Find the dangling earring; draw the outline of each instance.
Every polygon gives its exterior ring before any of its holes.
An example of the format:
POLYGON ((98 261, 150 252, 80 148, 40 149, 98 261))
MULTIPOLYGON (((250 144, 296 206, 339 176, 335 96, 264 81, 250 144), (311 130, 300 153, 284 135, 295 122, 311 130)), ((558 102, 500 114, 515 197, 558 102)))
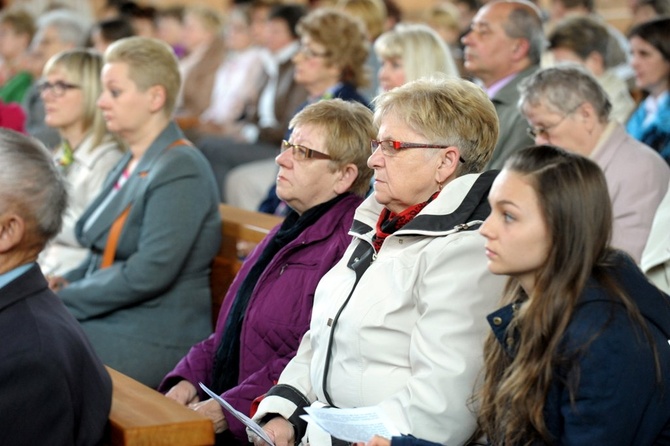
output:
POLYGON ((438 191, 441 191, 443 187, 443 184, 439 182, 437 183, 438 185, 438 191))

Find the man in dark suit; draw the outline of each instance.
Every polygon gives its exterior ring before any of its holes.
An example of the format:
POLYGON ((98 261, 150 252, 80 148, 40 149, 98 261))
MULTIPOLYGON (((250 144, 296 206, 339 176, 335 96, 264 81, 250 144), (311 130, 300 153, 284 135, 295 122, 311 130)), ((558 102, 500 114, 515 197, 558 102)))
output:
POLYGON ((0 129, 0 165, 4 166, 0 171, 0 340, 0 445, 95 445, 100 443, 105 429, 111 404, 112 383, 109 375, 93 350, 76 320, 71 316, 59 299, 50 289, 36 262, 38 254, 49 239, 60 231, 62 217, 67 201, 65 183, 46 149, 36 141, 13 131, 0 129))
POLYGON ((528 124, 519 111, 517 104, 519 97, 518 86, 521 81, 538 70, 545 41, 539 8, 527 0, 495 0, 482 7, 474 17, 469 32, 461 39, 464 46, 464 66, 467 71, 476 77, 494 104, 499 120, 499 140, 485 169, 500 169, 508 157, 515 151, 533 144, 533 140, 527 133, 528 124))

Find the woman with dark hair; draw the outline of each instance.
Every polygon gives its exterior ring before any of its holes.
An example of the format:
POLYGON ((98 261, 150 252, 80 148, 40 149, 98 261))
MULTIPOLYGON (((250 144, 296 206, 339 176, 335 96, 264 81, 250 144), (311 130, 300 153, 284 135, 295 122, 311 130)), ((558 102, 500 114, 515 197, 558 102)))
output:
POLYGON ((626 129, 631 135, 658 151, 665 160, 670 164, 670 96, 668 92, 670 85, 670 38, 668 31, 670 24, 670 18, 666 17, 637 25, 628 32, 632 55, 631 65, 635 73, 635 82, 637 87, 648 93, 647 97, 640 105, 630 118, 627 124, 626 129))
POLYGON ((97 22, 91 29, 89 40, 89 45, 102 54, 110 44, 119 39, 135 35, 135 32, 130 22, 123 18, 109 18, 97 22))
POLYGON ((612 223, 612 214, 605 179, 597 164, 585 158, 551 146, 536 146, 519 152, 509 160, 494 182, 489 196, 492 212, 479 230, 487 240, 486 251, 491 272, 510 276, 502 302, 505 306, 487 317, 493 330, 485 345, 485 379, 477 400, 481 403, 479 422, 490 443, 498 445, 544 444, 643 445, 659 444, 670 439, 670 347, 670 305, 668 297, 648 282, 630 257, 609 247, 612 223))

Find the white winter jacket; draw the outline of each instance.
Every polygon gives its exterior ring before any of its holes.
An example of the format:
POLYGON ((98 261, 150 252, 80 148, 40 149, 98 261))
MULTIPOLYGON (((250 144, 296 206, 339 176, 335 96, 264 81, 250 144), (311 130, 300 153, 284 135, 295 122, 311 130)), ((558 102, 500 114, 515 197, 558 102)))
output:
POLYGON ((401 433, 455 446, 464 444, 475 430, 476 420, 469 402, 483 362, 482 349, 487 330, 486 315, 496 308, 503 291, 504 279, 488 272, 483 238, 476 230, 489 213, 486 197, 496 172, 489 172, 479 175, 467 175, 454 180, 408 224, 387 238, 355 286, 356 274, 350 266, 361 261, 361 251, 369 252, 381 206, 370 196, 357 210, 350 234, 355 238, 341 260, 322 279, 317 287, 310 329, 304 336, 296 357, 288 364, 279 381, 262 401, 254 418, 260 420, 273 413, 282 415, 294 424, 298 438, 312 446, 331 444, 331 438, 314 426, 309 425, 303 438, 304 427, 296 416, 304 405, 325 403, 345 408, 378 405, 401 433), (328 370, 324 389, 324 369, 328 370), (334 328, 333 339, 328 341, 334 328))

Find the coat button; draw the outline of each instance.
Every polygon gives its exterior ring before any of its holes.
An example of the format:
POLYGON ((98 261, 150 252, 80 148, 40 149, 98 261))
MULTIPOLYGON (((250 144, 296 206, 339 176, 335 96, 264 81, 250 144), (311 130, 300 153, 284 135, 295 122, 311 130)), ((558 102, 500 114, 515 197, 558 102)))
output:
POLYGON ((502 323, 502 318, 497 316, 493 318, 493 324, 497 326, 501 325, 502 323))

